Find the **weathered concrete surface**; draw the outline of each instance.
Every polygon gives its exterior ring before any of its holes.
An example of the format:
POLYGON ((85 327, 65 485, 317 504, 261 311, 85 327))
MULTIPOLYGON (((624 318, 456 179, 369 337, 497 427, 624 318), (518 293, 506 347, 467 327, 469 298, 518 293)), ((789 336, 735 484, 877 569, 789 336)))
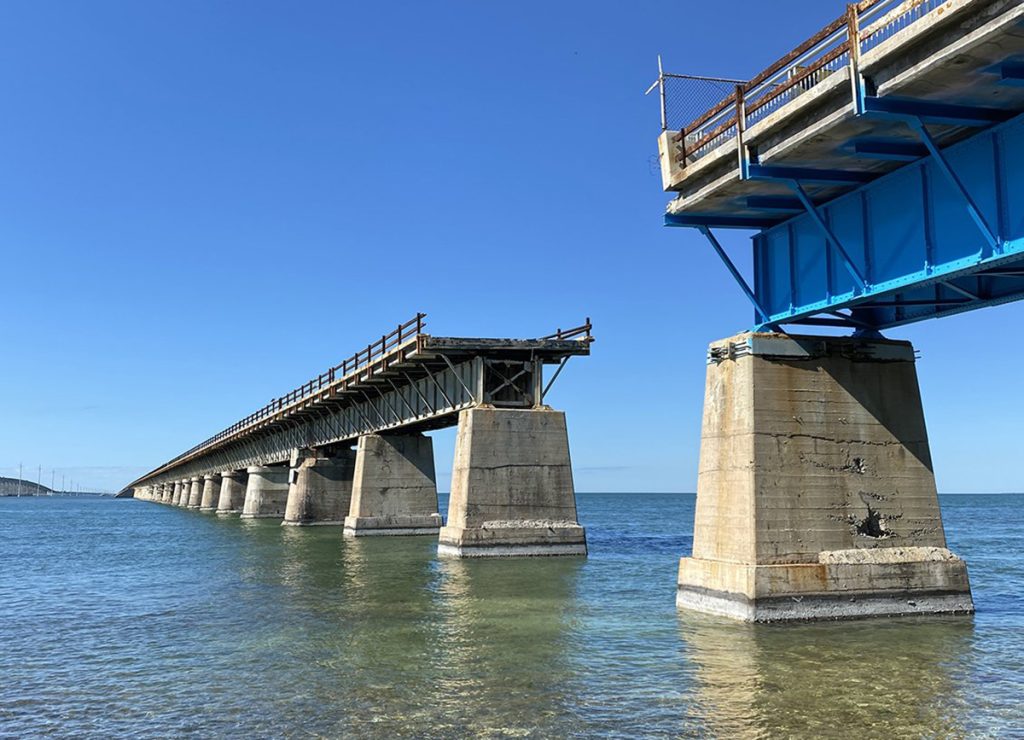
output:
POLYGON ((356 452, 352 450, 346 450, 327 456, 319 456, 310 450, 302 450, 293 455, 287 504, 283 524, 300 526, 307 525, 343 525, 350 508, 352 493, 356 452))
POLYGON ((494 556, 587 554, 585 532, 578 523, 565 417, 564 413, 546 408, 526 410, 479 407, 460 411, 447 524, 440 532, 438 554, 466 557, 494 556))
POLYGON ((217 507, 217 515, 240 514, 244 506, 247 482, 247 471, 221 471, 221 485, 217 507))
POLYGON ((187 502, 187 508, 194 509, 199 509, 202 498, 203 479, 198 476, 193 476, 189 482, 189 490, 187 502))
POLYGON ((244 503, 241 518, 283 518, 288 496, 288 467, 253 466, 247 469, 248 475, 244 503))
POLYGON ((973 611, 966 565, 946 548, 911 344, 880 340, 745 334, 713 344, 707 374, 692 557, 680 560, 677 603, 681 607, 755 621, 857 617, 913 613, 973 611))
POLYGON ((221 484, 221 478, 220 474, 211 474, 203 477, 202 492, 200 503, 200 511, 215 511, 217 507, 219 499, 221 484))
MULTIPOLYGON (((176 506, 182 506, 183 493, 185 493, 185 482, 180 480, 173 483, 173 493, 172 504, 176 506)), ((185 495, 187 499, 187 492, 185 495)))
POLYGON ((432 440, 424 435, 383 435, 372 434, 359 437, 356 453, 353 485, 349 515, 344 519, 344 536, 428 534, 436 534, 442 523, 438 508, 432 440))

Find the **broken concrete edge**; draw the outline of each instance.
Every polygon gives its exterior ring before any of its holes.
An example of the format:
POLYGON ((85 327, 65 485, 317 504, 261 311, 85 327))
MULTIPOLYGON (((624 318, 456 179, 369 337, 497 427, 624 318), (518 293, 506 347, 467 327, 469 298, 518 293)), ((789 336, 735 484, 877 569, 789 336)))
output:
POLYGON ((344 520, 289 520, 285 519, 282 523, 282 526, 294 526, 298 527, 311 526, 344 526, 344 520))
POLYGON ((754 356, 769 359, 812 359, 838 355, 853 360, 880 362, 915 362, 916 358, 912 344, 906 340, 870 339, 851 337, 826 337, 810 335, 791 335, 766 332, 745 332, 711 344, 707 352, 707 364, 715 364, 729 359, 733 360, 746 356, 754 356))
POLYGON ((369 527, 355 528, 345 526, 343 530, 343 536, 347 538, 374 536, 395 536, 426 535, 437 536, 440 526, 420 527, 400 527, 378 528, 367 528, 369 527))
POLYGON ((968 616, 975 612, 970 592, 956 591, 851 592, 795 596, 789 595, 752 600, 743 595, 687 586, 677 590, 676 604, 678 608, 749 622, 761 623, 859 619, 863 618, 935 615, 968 616))
POLYGON ((573 544, 546 544, 512 545, 468 546, 439 543, 437 550, 438 555, 443 557, 466 558, 511 557, 520 557, 567 556, 572 555, 587 556, 588 552, 586 542, 573 544))

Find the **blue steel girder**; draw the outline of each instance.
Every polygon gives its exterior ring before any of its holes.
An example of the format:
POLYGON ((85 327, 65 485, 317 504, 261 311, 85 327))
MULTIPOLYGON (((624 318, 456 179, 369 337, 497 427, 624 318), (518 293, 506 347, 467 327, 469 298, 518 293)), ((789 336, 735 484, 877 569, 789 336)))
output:
MULTIPOLYGON (((1024 143, 1024 115, 993 126, 943 150, 925 128, 924 119, 902 107, 897 115, 917 131, 921 144, 904 144, 898 151, 920 154, 923 147, 929 154, 823 204, 814 204, 803 186, 804 182, 838 182, 824 178, 803 180, 790 168, 751 166, 751 176, 776 178, 792 187, 804 211, 792 216, 795 201, 774 195, 748 196, 748 207, 773 212, 777 223, 762 228, 754 238, 754 274, 752 294, 769 318, 755 315, 756 328, 819 318, 831 324, 836 311, 849 311, 839 320, 854 323, 863 331, 888 327, 1024 298, 1024 143)), ((924 111, 951 117, 951 109, 924 111)), ((713 215, 703 225, 715 225, 713 215)))

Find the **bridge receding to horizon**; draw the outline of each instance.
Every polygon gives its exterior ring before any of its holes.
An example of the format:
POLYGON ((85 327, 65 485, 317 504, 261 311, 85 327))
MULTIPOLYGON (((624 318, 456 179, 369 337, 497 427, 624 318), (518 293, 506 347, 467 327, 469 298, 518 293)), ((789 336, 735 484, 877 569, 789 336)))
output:
POLYGON ((584 531, 577 521, 565 416, 543 404, 548 391, 570 357, 589 355, 592 338, 589 318, 583 325, 534 339, 436 337, 425 333, 425 314, 419 314, 341 363, 136 480, 124 489, 123 495, 249 518, 281 518, 287 524, 339 524, 348 535, 438 533, 440 526, 431 439, 423 432, 458 425, 458 432, 448 524, 441 532, 442 548, 455 555, 586 553, 584 531), (558 366, 545 382, 544 365, 558 366))

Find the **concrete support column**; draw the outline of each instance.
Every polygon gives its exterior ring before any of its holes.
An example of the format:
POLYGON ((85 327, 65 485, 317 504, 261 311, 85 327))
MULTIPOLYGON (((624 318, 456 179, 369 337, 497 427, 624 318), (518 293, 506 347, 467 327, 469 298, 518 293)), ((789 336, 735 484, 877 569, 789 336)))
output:
POLYGON ((200 503, 200 511, 212 511, 216 510, 219 500, 221 484, 221 477, 218 472, 217 474, 209 474, 203 477, 201 498, 200 503))
POLYGON ((352 449, 328 456, 318 456, 307 449, 293 455, 289 481, 289 491, 283 525, 342 525, 350 509, 356 454, 352 449))
POLYGON ((743 334, 711 344, 707 373, 692 556, 680 560, 677 606, 752 621, 820 619, 947 612, 968 613, 974 610, 965 563, 946 548, 912 347, 908 342, 828 337, 794 337, 770 334, 743 334))
POLYGON ((198 476, 193 476, 189 482, 189 491, 187 501, 187 508, 194 509, 199 509, 202 497, 202 478, 198 476))
POLYGON ((289 467, 252 466, 247 469, 248 475, 241 519, 259 518, 283 518, 288 496, 288 487, 289 467))
POLYGON ((344 536, 436 534, 441 524, 441 518, 438 509, 432 440, 422 434, 402 435, 384 435, 370 434, 359 438, 356 453, 351 503, 349 513, 344 522, 344 536))
POLYGON ((179 480, 174 482, 173 489, 172 504, 176 506, 181 506, 182 495, 184 490, 184 482, 179 480))
POLYGON ((174 486, 173 482, 165 482, 162 486, 162 494, 161 501, 166 504, 169 504, 172 500, 173 496, 174 486))
POLYGON ((438 553, 442 555, 462 557, 547 555, 583 555, 587 553, 585 531, 578 523, 565 417, 563 412, 542 408, 524 410, 478 407, 460 411, 447 524, 440 532, 438 553))
POLYGON ((217 514, 240 514, 243 509, 245 500, 247 477, 247 472, 243 470, 235 471, 221 471, 221 484, 217 506, 217 514))

